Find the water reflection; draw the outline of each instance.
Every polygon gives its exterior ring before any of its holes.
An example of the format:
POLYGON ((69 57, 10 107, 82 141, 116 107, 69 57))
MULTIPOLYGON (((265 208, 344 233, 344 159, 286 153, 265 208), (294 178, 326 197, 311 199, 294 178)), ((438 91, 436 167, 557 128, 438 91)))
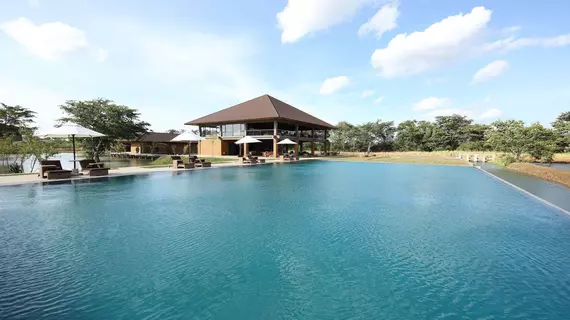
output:
MULTIPOLYGON (((102 157, 100 161, 104 162, 107 167, 114 168, 125 167, 142 166, 151 164, 153 160, 145 159, 124 159, 116 158, 102 157)), ((73 153, 61 153, 49 159, 60 160, 63 168, 69 170, 73 169, 73 153)), ((28 159, 24 164, 24 172, 30 172, 32 167, 33 161, 28 159)), ((37 172, 39 167, 39 163, 35 163, 34 172, 37 172)), ((77 154, 76 160, 85 159, 79 154, 77 154)))

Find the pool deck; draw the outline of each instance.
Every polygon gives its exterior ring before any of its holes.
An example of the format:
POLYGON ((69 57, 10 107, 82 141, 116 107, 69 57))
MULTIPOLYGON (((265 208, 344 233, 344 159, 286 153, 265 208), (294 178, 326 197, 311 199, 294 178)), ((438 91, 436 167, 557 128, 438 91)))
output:
MULTIPOLYGON (((31 174, 7 175, 0 176, 0 186, 19 185, 24 184, 45 183, 65 181, 88 180, 102 179, 111 177, 115 177, 137 175, 141 175, 160 172, 172 172, 195 171, 212 169, 224 167, 240 167, 255 166, 267 164, 282 163, 291 163, 280 160, 266 160, 266 163, 252 164, 244 164, 237 162, 213 163, 211 167, 207 168, 181 169, 174 169, 170 167, 156 167, 152 168, 146 167, 125 167, 109 170, 109 176, 93 177, 84 175, 72 177, 71 179, 65 179, 49 180, 40 178, 37 173, 31 174)), ((298 161, 306 161, 312 159, 301 159, 298 161)))

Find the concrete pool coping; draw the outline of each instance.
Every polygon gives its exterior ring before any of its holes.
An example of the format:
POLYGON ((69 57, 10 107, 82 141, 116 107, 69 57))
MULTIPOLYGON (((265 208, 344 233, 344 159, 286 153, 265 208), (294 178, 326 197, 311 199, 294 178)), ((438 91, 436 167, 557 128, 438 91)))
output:
POLYGON ((273 164, 292 163, 308 161, 317 159, 311 158, 306 158, 291 162, 290 161, 274 160, 268 160, 264 163, 250 164, 245 164, 237 162, 213 163, 211 167, 186 169, 174 169, 169 166, 152 168, 138 167, 126 167, 109 170, 109 175, 96 177, 86 176, 78 176, 68 179, 47 180, 41 178, 36 174, 27 174, 0 176, 0 187, 9 186, 14 186, 32 184, 40 184, 45 185, 62 183, 78 181, 81 182, 103 180, 118 177, 153 174, 154 173, 198 171, 220 168, 235 167, 249 167, 273 164))

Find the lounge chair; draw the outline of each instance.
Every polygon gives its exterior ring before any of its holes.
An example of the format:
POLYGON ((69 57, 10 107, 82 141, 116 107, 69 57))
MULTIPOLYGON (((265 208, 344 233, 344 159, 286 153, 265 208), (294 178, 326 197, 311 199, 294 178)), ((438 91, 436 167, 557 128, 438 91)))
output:
POLYGON ((87 171, 91 169, 98 168, 104 168, 104 163, 100 162, 95 162, 95 160, 91 159, 83 159, 85 160, 80 160, 78 161, 82 169, 82 171, 87 171))
POLYGON ((190 162, 193 162, 196 168, 197 167, 211 167, 211 162, 208 162, 203 159, 199 159, 198 157, 194 156, 193 156, 189 158, 190 162))
POLYGON ((172 162, 172 167, 176 169, 190 169, 195 167, 195 166, 194 162, 191 161, 187 163, 184 163, 184 162, 180 156, 171 156, 173 163, 172 162))
POLYGON ((80 160, 79 163, 82 169, 82 171, 86 171, 89 176, 107 176, 109 173, 109 168, 106 168, 102 162, 95 162, 95 160, 91 159, 86 159, 84 160, 80 160))
POLYGON ((48 180, 59 179, 70 179, 72 171, 70 170, 49 170, 46 172, 46 176, 48 180))
POLYGON ((69 171, 69 175, 68 179, 71 175, 71 171, 69 170, 63 170, 61 163, 59 160, 45 160, 40 162, 40 169, 39 176, 42 178, 46 178, 50 179, 48 175, 48 173, 53 171, 58 173, 56 174, 52 174, 52 179, 56 179, 58 175, 59 176, 65 176, 67 171, 68 173, 69 171))

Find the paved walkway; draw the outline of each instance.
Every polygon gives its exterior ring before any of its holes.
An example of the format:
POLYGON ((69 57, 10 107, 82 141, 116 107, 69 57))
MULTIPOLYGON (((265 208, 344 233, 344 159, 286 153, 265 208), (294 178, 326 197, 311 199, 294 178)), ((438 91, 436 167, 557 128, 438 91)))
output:
MULTIPOLYGON (((41 183, 51 181, 58 181, 75 180, 104 178, 122 176, 146 174, 158 172, 186 171, 195 170, 206 170, 223 167, 228 167, 251 166, 251 164, 244 164, 237 162, 229 162, 225 163, 213 163, 211 168, 180 169, 174 169, 170 167, 156 167, 152 168, 136 167, 125 167, 109 170, 109 176, 97 177, 81 176, 77 176, 70 179, 64 179, 52 180, 42 179, 36 174, 32 174, 10 175, 0 176, 0 186, 7 185, 16 185, 34 183, 41 183)), ((266 160, 266 164, 281 163, 284 161, 278 160, 266 160)), ((254 164, 257 165, 264 165, 262 164, 254 164)))

